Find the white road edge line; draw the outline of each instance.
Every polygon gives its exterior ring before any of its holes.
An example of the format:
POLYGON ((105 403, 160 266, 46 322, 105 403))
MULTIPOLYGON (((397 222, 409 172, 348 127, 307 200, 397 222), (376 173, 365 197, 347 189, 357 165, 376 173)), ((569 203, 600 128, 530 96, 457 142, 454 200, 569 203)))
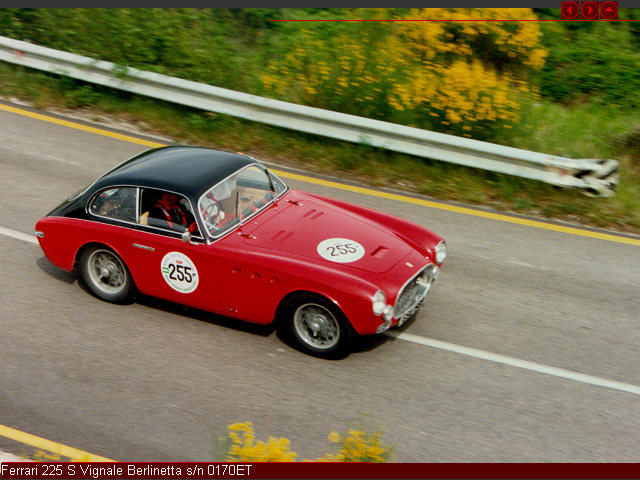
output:
MULTIPOLYGON (((511 366, 584 383, 640 395, 640 386, 633 385, 562 369, 489 352, 416 335, 392 330, 383 333, 388 336, 426 346, 511 366)), ((0 226, 0 234, 15 239, 38 245, 38 241, 34 236, 0 226)))
POLYGON ((14 230, 6 228, 0 226, 0 234, 9 237, 31 243, 37 245, 39 245, 38 241, 35 235, 30 235, 14 230))
POLYGON ((405 332, 393 331, 386 331, 385 335, 425 346, 453 352, 460 354, 515 367, 584 383, 608 388, 635 394, 640 396, 640 386, 633 385, 575 372, 502 355, 468 347, 466 347, 405 332))

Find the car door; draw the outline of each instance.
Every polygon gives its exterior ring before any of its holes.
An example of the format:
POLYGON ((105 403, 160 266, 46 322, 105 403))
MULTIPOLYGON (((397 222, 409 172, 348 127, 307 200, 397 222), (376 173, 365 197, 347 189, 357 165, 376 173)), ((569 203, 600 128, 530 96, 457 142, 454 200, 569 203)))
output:
MULTIPOLYGON (((209 255, 210 249, 198 232, 194 233, 190 241, 184 242, 181 232, 150 224, 146 208, 149 202, 141 201, 141 212, 138 223, 130 234, 131 249, 134 252, 128 262, 130 269, 138 290, 142 293, 197 308, 211 310, 210 305, 216 303, 216 292, 220 291, 220 279, 215 276, 215 259, 209 255)), ((149 193, 143 190, 142 199, 149 193)), ((185 204, 190 205, 187 199, 183 197, 185 204)))

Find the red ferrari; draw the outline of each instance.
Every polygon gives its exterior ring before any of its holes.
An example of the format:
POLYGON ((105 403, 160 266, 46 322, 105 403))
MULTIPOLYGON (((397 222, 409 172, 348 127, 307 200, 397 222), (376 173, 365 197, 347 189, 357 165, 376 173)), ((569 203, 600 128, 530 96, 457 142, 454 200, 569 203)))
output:
POLYGON ((420 308, 446 256, 446 244, 439 235, 415 223, 371 209, 292 189, 260 163, 249 156, 197 147, 171 146, 146 151, 122 163, 62 203, 36 224, 36 234, 43 252, 53 264, 68 271, 78 269, 86 285, 100 298, 115 303, 129 303, 138 292, 240 320, 266 325, 274 323, 305 352, 318 356, 338 358, 348 354, 354 335, 376 334, 402 324, 420 308))

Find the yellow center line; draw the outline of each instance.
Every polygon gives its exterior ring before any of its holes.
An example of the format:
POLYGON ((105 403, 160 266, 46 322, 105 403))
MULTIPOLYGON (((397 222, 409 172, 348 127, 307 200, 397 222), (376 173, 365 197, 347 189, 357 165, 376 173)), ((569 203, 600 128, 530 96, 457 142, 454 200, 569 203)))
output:
POLYGON ((0 104, 0 110, 47 122, 82 131, 113 138, 131 143, 134 143, 154 148, 158 147, 167 146, 160 143, 145 140, 126 135, 121 134, 94 127, 83 125, 78 123, 60 119, 53 117, 29 111, 6 105, 0 104))
MULTIPOLYGON (((436 202, 367 188, 348 185, 332 181, 314 178, 299 174, 273 169, 274 173, 282 177, 322 186, 405 203, 446 211, 504 222, 596 239, 636 246, 640 246, 640 239, 566 226, 490 212, 436 202)), ((155 148, 167 145, 150 141, 72 122, 6 105, 0 104, 0 109, 13 113, 75 129, 132 143, 155 148)))
POLYGON ((0 425, 0 435, 7 438, 50 452, 58 454, 77 462, 111 462, 115 461, 105 457, 99 456, 58 443, 2 425, 0 425))

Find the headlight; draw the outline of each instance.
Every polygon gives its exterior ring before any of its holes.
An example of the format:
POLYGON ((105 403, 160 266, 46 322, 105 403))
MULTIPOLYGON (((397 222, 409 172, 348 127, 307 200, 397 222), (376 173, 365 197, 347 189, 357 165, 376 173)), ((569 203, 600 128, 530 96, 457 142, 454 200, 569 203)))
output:
POLYGON ((394 314, 394 307, 390 305, 387 305, 384 309, 383 313, 383 317, 386 322, 390 322, 393 318, 394 314))
POLYGON ((382 314, 386 306, 386 296, 382 290, 378 290, 372 298, 373 310, 374 314, 378 316, 382 314))
POLYGON ((444 241, 442 241, 436 246, 435 253, 435 258, 437 263, 440 264, 445 260, 446 256, 446 245, 444 241))

